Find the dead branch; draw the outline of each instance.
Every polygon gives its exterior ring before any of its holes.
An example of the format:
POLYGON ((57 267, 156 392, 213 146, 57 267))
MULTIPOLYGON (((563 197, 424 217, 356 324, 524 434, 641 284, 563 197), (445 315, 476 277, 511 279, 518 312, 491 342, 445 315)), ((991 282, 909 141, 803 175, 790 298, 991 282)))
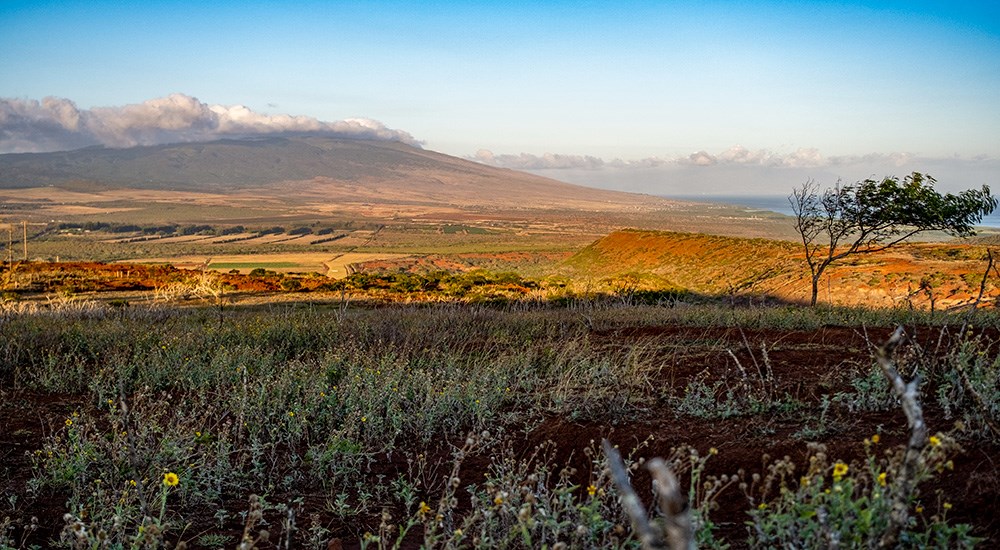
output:
POLYGON ((694 531, 689 510, 689 502, 681 492, 679 482, 664 460, 658 458, 652 459, 647 466, 653 478, 653 491, 658 501, 663 527, 650 520, 644 507, 631 486, 628 475, 628 470, 621 458, 620 454, 607 439, 603 439, 602 444, 615 485, 621 494, 622 504, 631 521, 643 548, 649 550, 695 550, 694 531))
POLYGON ((658 527, 650 522, 645 509, 630 483, 627 469, 622 460, 620 454, 607 439, 602 439, 602 447, 612 474, 612 478, 616 487, 621 495, 621 503, 630 520, 643 548, 647 550, 667 550, 662 533, 658 527))
POLYGON ((664 527, 668 547, 672 550, 695 550, 694 531, 690 515, 688 499, 681 494, 680 485, 676 477, 664 461, 658 457, 650 460, 647 466, 653 478, 654 493, 657 495, 660 509, 664 517, 664 527))
POLYGON ((905 336, 904 327, 898 327, 884 345, 876 350, 876 358, 897 397, 901 402, 911 433, 899 474, 896 478, 892 492, 889 524, 880 539, 879 546, 885 548, 895 547, 900 533, 908 521, 908 505, 916 486, 918 473, 922 469, 924 460, 922 453, 928 442, 927 427, 924 420, 918 393, 919 376, 908 382, 904 381, 896 369, 892 357, 895 350, 902 342, 905 336))
POLYGON ((978 294, 975 300, 971 305, 963 321, 960 337, 964 337, 965 333, 973 315, 977 310, 984 296, 990 271, 995 269, 995 260, 991 250, 987 248, 986 256, 987 260, 987 264, 980 282, 978 294))

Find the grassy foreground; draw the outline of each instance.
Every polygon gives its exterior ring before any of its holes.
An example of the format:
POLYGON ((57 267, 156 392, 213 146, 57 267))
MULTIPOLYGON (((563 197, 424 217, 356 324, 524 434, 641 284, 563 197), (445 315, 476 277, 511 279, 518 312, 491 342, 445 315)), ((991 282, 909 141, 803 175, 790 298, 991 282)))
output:
MULTIPOLYGON (((159 547, 256 548, 416 547, 441 548, 634 548, 640 545, 598 442, 604 436, 621 445, 636 488, 649 485, 644 459, 663 455, 686 489, 698 543, 704 547, 865 546, 875 544, 892 519, 908 430, 863 336, 904 322, 916 337, 897 359, 907 374, 920 374, 933 428, 917 469, 904 475, 925 489, 905 496, 905 526, 898 547, 966 547, 982 537, 998 540, 987 521, 977 521, 948 480, 962 470, 962 449, 993 453, 1000 402, 995 315, 978 312, 973 331, 964 318, 897 310, 629 306, 575 301, 557 308, 542 304, 493 307, 446 304, 368 308, 318 304, 245 308, 116 307, 70 301, 55 308, 0 314, 0 377, 5 419, 0 548, 155 548, 159 547), (853 337, 822 342, 814 337, 833 325, 853 337)), ((998 472, 986 466, 979 479, 997 483, 998 472)))

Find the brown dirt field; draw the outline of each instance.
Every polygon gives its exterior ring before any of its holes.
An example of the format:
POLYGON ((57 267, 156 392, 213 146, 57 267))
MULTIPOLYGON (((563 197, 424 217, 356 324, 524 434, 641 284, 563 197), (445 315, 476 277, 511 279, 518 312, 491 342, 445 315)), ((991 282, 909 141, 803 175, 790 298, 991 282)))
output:
MULTIPOLYGON (((848 377, 860 365, 871 365, 869 344, 861 328, 830 327, 812 331, 744 331, 722 328, 657 327, 595 332, 591 335, 595 345, 630 346, 653 340, 675 342, 689 354, 666 358, 672 367, 663 387, 678 388, 703 371, 716 373, 734 370, 734 364, 720 348, 732 349, 748 369, 753 364, 745 342, 759 350, 759 345, 767 345, 775 380, 774 395, 788 395, 818 408, 820 397, 848 389, 848 377), (708 341, 714 353, 698 347, 708 341)), ((674 446, 691 445, 703 455, 714 446, 719 452, 709 463, 708 474, 763 473, 762 456, 790 457, 801 466, 808 460, 806 440, 797 434, 805 425, 793 415, 748 416, 721 420, 678 416, 666 401, 660 407, 647 411, 640 420, 614 423, 573 420, 562 417, 548 417, 524 437, 523 445, 526 450, 547 441, 555 442, 560 461, 581 457, 590 442, 606 438, 627 450, 652 437, 650 444, 638 456, 668 456, 674 446)), ((936 491, 955 506, 953 520, 977 525, 976 534, 985 538, 984 548, 1000 545, 1000 520, 981 511, 995 509, 1000 503, 1000 472, 993 458, 998 449, 993 445, 964 443, 964 452, 955 459, 955 468, 922 487, 922 498, 934 502, 936 491)), ((830 428, 818 441, 826 445, 832 458, 849 462, 864 459, 863 439, 880 432, 882 449, 905 444, 909 434, 902 410, 891 410, 830 417, 830 428)), ((718 535, 733 542, 745 539, 747 500, 733 487, 720 498, 712 519, 719 527, 718 535)), ((951 430, 954 421, 933 405, 925 402, 925 414, 931 433, 951 430)), ((632 483, 642 497, 650 484, 649 474, 640 469, 632 483)), ((887 338, 890 330, 868 331, 868 338, 877 343, 887 338)), ((580 471, 578 481, 585 485, 590 471, 580 471)), ((936 333, 927 332, 925 346, 931 346, 936 333)))
MULTIPOLYGON (((679 415, 666 400, 635 418, 608 421, 614 411, 583 411, 583 419, 549 415, 523 432, 510 431, 509 441, 526 458, 537 445, 554 442, 557 463, 573 463, 578 469, 575 478, 584 487, 592 471, 583 449, 604 437, 628 450, 652 437, 650 444, 636 456, 667 456, 673 447, 688 443, 704 454, 713 446, 720 452, 709 463, 709 474, 734 474, 743 469, 747 475, 763 471, 762 455, 789 456, 800 465, 806 461, 806 440, 795 434, 804 427, 802 415, 780 414, 755 415, 719 420, 679 415)), ((663 388, 677 388, 702 371, 731 372, 735 365, 725 349, 732 349, 746 366, 753 364, 748 350, 767 345, 775 379, 775 394, 787 394, 815 407, 821 397, 845 389, 848 377, 860 365, 870 365, 869 344, 861 328, 841 327, 787 331, 775 330, 741 331, 733 329, 665 326, 591 332, 592 344, 599 347, 637 346, 647 342, 673 342, 679 351, 661 358, 670 367, 662 380, 663 388)), ((990 511, 1000 506, 1000 474, 994 458, 999 449, 989 444, 965 442, 964 452, 955 458, 955 468, 920 488, 923 500, 934 503, 937 492, 954 505, 952 520, 973 523, 976 536, 986 537, 983 548, 1000 546, 1000 519, 990 511)), ((22 489, 30 474, 29 454, 40 447, 43 436, 54 431, 70 411, 90 406, 75 396, 0 392, 0 417, 7 419, 0 430, 0 458, 8 485, 22 489)), ((835 416, 829 419, 829 428, 818 440, 828 446, 830 457, 848 462, 864 458, 862 439, 880 431, 883 448, 904 444, 908 433, 902 411, 891 411, 835 416)), ((737 488, 731 487, 718 501, 718 508, 710 516, 719 527, 717 534, 743 547, 737 542, 746 538, 747 501, 737 488)), ((61 525, 62 503, 58 494, 46 494, 31 504, 31 512, 46 526, 61 525)), ((407 469, 404 453, 396 453, 377 460, 371 475, 392 479, 407 469)), ((488 456, 472 456, 464 463, 461 479, 482 479, 488 465, 488 456)), ((933 406, 927 406, 927 420, 932 432, 948 430, 953 423, 933 406)), ((349 549, 359 546, 350 536, 358 526, 332 523, 332 531, 349 549)), ((272 501, 303 496, 306 505, 322 510, 323 494, 271 495, 272 501)), ((650 480, 642 468, 632 482, 645 499, 650 480)), ((445 462, 448 456, 444 441, 439 447, 423 451, 445 462)), ((57 533, 49 528, 32 538, 41 543, 57 533)), ((869 331, 868 337, 878 342, 887 336, 888 330, 869 331)), ((226 503, 229 510, 244 509, 245 502, 226 503)), ((240 524, 226 525, 234 537, 240 532, 240 524)), ((376 527, 378 518, 358 518, 376 527)), ((925 331, 926 342, 932 342, 936 334, 925 331)))

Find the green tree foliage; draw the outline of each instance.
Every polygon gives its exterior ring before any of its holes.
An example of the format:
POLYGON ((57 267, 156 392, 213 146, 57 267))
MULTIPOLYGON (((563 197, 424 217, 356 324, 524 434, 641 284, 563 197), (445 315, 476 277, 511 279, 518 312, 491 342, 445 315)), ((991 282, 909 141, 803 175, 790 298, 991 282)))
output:
POLYGON ((985 184, 980 190, 967 190, 956 195, 938 193, 933 187, 936 182, 931 176, 915 172, 901 180, 893 176, 878 181, 869 179, 850 185, 840 185, 822 190, 811 180, 794 190, 789 199, 796 217, 795 227, 801 238, 812 279, 811 305, 816 305, 820 279, 825 269, 834 262, 851 255, 883 251, 921 232, 935 230, 961 237, 975 235, 974 226, 997 207, 997 201, 985 184))

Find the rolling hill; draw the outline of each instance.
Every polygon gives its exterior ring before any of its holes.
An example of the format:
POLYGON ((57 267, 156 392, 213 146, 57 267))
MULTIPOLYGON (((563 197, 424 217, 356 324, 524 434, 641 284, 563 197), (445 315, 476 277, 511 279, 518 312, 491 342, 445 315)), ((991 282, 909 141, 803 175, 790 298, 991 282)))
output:
MULTIPOLYGON (((640 288, 685 290, 708 295, 760 295, 796 303, 807 303, 809 291, 808 271, 798 244, 787 241, 664 231, 624 230, 610 233, 573 254, 562 264, 569 275, 581 279, 613 281, 625 277, 633 277, 640 288)), ((877 254, 858 256, 833 264, 824 278, 821 299, 827 303, 876 307, 906 307, 947 308, 967 306, 976 296, 985 266, 983 259, 985 248, 965 243, 907 243, 877 254)), ((996 298, 996 287, 989 285, 983 303, 992 303, 996 298)))

